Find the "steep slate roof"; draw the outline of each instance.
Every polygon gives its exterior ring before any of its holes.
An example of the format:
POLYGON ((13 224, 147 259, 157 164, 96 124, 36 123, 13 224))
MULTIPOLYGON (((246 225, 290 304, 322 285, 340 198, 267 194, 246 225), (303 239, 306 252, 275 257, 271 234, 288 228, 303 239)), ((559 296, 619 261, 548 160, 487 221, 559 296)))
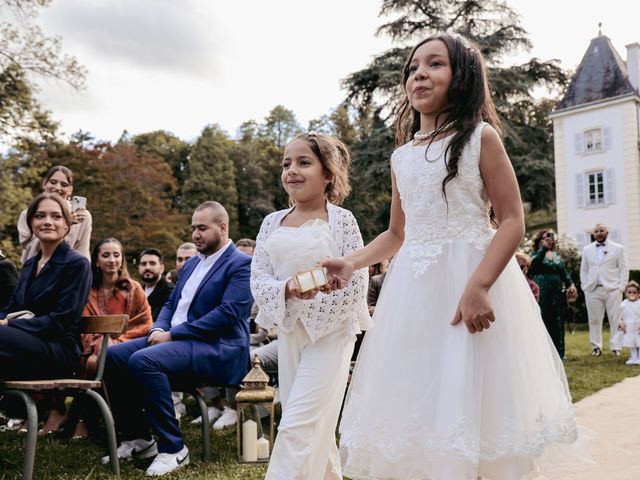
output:
POLYGON ((608 37, 601 34, 597 37, 593 38, 563 98, 556 107, 556 111, 630 93, 637 93, 629 82, 625 63, 621 58, 608 37))

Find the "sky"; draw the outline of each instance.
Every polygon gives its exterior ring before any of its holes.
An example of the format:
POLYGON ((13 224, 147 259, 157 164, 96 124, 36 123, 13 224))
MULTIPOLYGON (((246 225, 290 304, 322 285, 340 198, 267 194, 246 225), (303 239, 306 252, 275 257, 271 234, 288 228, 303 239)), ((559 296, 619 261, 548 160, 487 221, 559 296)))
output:
MULTIPOLYGON (((75 56, 88 70, 85 90, 77 92, 60 83, 42 82, 39 96, 67 135, 82 129, 100 140, 117 140, 125 128, 131 135, 163 128, 188 141, 194 140, 206 124, 217 123, 232 136, 242 122, 252 119, 260 122, 274 106, 281 104, 293 111, 302 125, 331 111, 346 97, 340 83, 346 76, 366 66, 375 55, 393 46, 388 37, 375 37, 375 30, 385 20, 378 17, 381 0, 226 0, 55 0, 37 18, 45 33, 62 36, 64 51, 75 56)), ((509 5, 521 15, 521 24, 529 33, 534 48, 529 52, 520 52, 506 62, 522 62, 534 56, 544 60, 559 59, 563 68, 576 69, 592 37, 598 35, 598 21, 622 57, 626 58, 625 44, 640 42, 640 1, 622 0, 508 0, 509 5)))

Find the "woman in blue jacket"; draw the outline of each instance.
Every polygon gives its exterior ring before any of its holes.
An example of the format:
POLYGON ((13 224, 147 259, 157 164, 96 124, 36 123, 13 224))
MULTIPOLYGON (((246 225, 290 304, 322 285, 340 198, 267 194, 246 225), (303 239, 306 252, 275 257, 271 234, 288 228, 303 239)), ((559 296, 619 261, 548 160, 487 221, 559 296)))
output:
POLYGON ((32 233, 40 241, 41 251, 23 265, 19 280, 8 305, 0 311, 0 379, 40 379, 69 377, 75 372, 81 355, 80 342, 80 320, 91 284, 91 273, 89 261, 66 243, 65 238, 72 223, 65 200, 55 194, 44 193, 37 196, 31 203, 27 211, 27 222, 32 233))

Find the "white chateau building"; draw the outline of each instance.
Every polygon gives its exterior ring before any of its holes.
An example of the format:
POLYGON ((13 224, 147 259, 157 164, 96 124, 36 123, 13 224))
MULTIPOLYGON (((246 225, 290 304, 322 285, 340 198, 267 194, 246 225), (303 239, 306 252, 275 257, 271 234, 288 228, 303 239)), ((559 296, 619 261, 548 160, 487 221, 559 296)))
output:
POLYGON ((592 40, 564 96, 550 116, 554 129, 555 174, 558 233, 574 239, 580 249, 591 241, 590 231, 597 222, 608 225, 611 239, 624 245, 630 269, 640 269, 640 68, 640 43, 626 45, 627 62, 623 61, 608 37, 600 34, 592 40))

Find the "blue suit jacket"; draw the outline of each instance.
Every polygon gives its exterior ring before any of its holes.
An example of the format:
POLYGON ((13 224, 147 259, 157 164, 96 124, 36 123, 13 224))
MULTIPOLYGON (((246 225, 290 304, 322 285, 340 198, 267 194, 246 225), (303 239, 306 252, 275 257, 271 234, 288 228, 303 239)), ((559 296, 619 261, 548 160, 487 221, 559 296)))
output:
POLYGON ((193 341, 193 368, 195 374, 221 384, 239 384, 248 370, 249 360, 249 323, 248 319, 252 303, 252 295, 250 289, 250 271, 251 257, 237 250, 232 243, 211 268, 200 284, 188 310, 187 321, 171 328, 171 320, 175 312, 185 284, 201 260, 196 256, 191 258, 182 268, 179 281, 158 316, 153 328, 158 328, 170 332, 173 341, 193 341))
POLYGON ((59 361, 73 367, 77 364, 81 353, 80 347, 81 315, 87 300, 92 280, 90 265, 87 259, 69 246, 67 242, 62 242, 57 248, 50 259, 37 276, 35 274, 42 252, 25 262, 19 280, 8 305, 0 313, 0 318, 4 318, 9 313, 27 309, 35 314, 34 318, 9 320, 9 327, 20 329, 47 341, 59 361))

